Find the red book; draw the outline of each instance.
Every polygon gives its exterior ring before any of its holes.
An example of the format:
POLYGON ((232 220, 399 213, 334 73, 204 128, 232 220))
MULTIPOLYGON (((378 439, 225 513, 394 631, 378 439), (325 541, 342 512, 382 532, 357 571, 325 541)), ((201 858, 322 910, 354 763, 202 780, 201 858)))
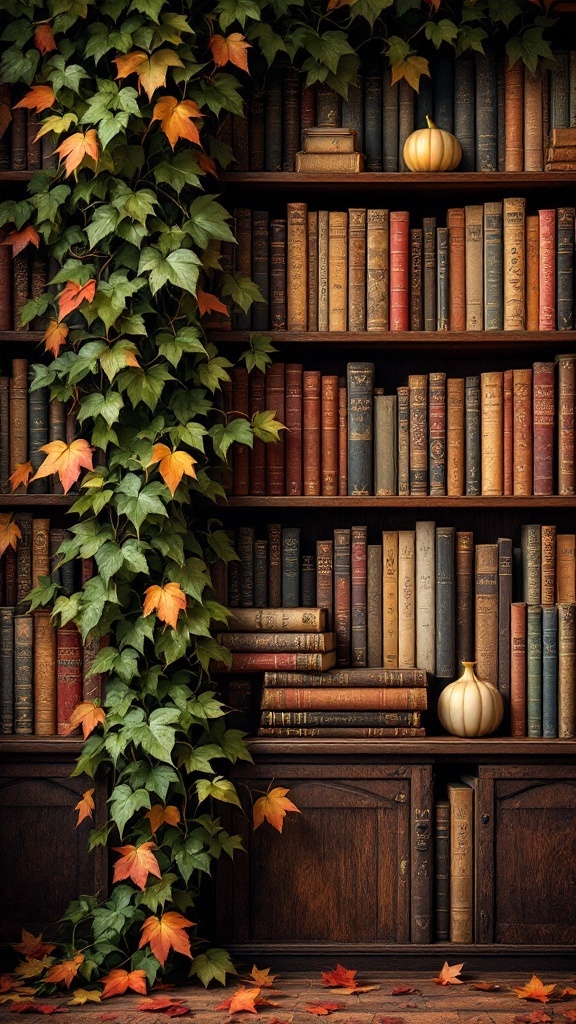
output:
POLYGON ((320 435, 321 421, 321 371, 304 371, 303 376, 303 467, 304 495, 321 495, 321 439, 320 435))
POLYGON ((513 370, 505 370, 503 377, 503 400, 504 404, 503 417, 503 495, 509 496, 513 494, 513 454, 514 432, 513 385, 513 370))
POLYGON ((323 672, 335 666, 336 662, 336 651, 319 653, 311 652, 300 653, 276 652, 232 653, 232 664, 226 667, 218 663, 218 671, 241 672, 284 671, 323 672))
MULTIPOLYGON (((284 495, 284 437, 285 431, 281 431, 278 442, 266 444, 266 495, 284 495)), ((266 377, 266 409, 274 411, 276 419, 285 424, 285 363, 274 363, 269 367, 266 377)))
POLYGON ((356 668, 366 667, 367 662, 367 526, 362 526, 351 527, 351 665, 356 668))
MULTIPOLYGON (((234 443, 232 456, 233 468, 233 494, 238 495, 250 495, 250 447, 244 444, 234 443)), ((248 373, 246 367, 235 367, 232 371, 233 395, 233 412, 230 419, 238 418, 242 413, 248 420, 249 414, 248 373)))
POLYGON ((552 495, 554 491, 554 441, 555 427, 554 362, 534 362, 533 367, 533 392, 534 458, 533 491, 534 495, 552 495))
POLYGON ((409 327, 409 213, 405 211, 391 211, 390 216, 390 327, 391 331, 407 331, 409 327))
POLYGON ((57 633, 57 727, 58 735, 65 735, 65 725, 69 720, 74 709, 82 700, 82 682, 83 664, 81 636, 75 624, 71 622, 58 628, 57 633))
POLYGON ((465 214, 463 208, 454 208, 447 211, 447 224, 449 232, 449 322, 451 331, 466 331, 466 284, 465 261, 465 214))
POLYGON ((556 326, 556 209, 539 210, 539 330, 555 330, 556 326))
MULTIPOLYGON (((263 497, 266 493, 266 444, 260 439, 255 437, 249 459, 250 467, 250 494, 263 497)), ((265 392, 265 375, 261 370, 254 368, 249 375, 249 412, 251 420, 255 413, 264 411, 266 407, 265 392)))
POLYGON ((285 413, 285 424, 287 429, 285 433, 286 495, 302 495, 303 482, 302 477, 302 444, 303 368, 301 364, 287 364, 285 376, 286 390, 285 413))
POLYGON ((511 603, 511 693, 510 702, 511 724, 511 736, 521 737, 526 735, 526 603, 511 603))
POLYGON ((347 386, 340 382, 339 387, 338 412, 338 494, 345 497, 348 493, 347 452, 347 435, 348 431, 347 420, 347 386))
POLYGON ((322 495, 334 496, 338 494, 338 461, 339 397, 338 376, 322 376, 321 381, 321 491, 322 495))

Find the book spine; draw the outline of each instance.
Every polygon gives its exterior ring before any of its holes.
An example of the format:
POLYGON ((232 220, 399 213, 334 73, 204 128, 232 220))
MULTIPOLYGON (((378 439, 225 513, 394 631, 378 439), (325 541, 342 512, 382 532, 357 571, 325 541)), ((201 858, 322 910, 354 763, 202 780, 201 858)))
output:
POLYGON ((26 109, 13 109, 12 114, 11 157, 10 165, 12 170, 26 170, 27 165, 26 142, 26 109))
POLYGON ((556 326, 556 210, 538 210, 540 239, 539 250, 539 330, 554 330, 556 326))
POLYGON ((21 536, 18 542, 16 553, 16 600, 17 612, 22 614, 27 610, 28 604, 26 599, 29 592, 32 588, 32 515, 28 513, 17 513, 13 518, 20 530, 21 536))
POLYGON ((408 670, 376 668, 363 668, 333 669, 321 673, 265 672, 264 687, 318 687, 322 686, 347 688, 354 687, 386 687, 426 688, 428 684, 426 671, 412 668, 408 670))
POLYGON ((449 261, 448 228, 437 228, 437 251, 437 317, 436 330, 449 330, 449 261))
POLYGON ((398 110, 398 125, 399 167, 400 171, 406 172, 408 168, 404 159, 403 154, 405 142, 414 130, 414 91, 406 79, 400 79, 398 86, 399 91, 398 110))
POLYGON ((455 527, 439 527, 436 531, 436 676, 443 679, 453 678, 455 670, 455 554, 455 527))
POLYGON ((264 688, 262 696, 261 709, 267 711, 324 711, 335 712, 343 710, 380 712, 384 711, 427 710, 427 690, 423 688, 342 688, 322 688, 294 687, 292 688, 264 688))
POLYGON ((455 534, 455 647, 456 671, 464 661, 473 660, 474 654, 474 545, 472 532, 466 531, 460 531, 455 534))
POLYGON ((511 671, 510 716, 510 726, 511 736, 516 737, 526 736, 526 617, 527 605, 522 602, 516 602, 511 604, 511 651, 510 655, 511 671))
POLYGON ((37 610, 33 617, 34 683, 33 687, 34 731, 36 735, 47 736, 56 735, 56 713, 57 699, 56 676, 56 631, 51 622, 51 613, 47 610, 37 610))
POLYGON ((325 727, 329 726, 340 727, 350 726, 355 727, 420 727, 421 713, 410 711, 382 712, 364 711, 336 711, 332 712, 322 711, 263 711, 260 722, 264 726, 290 726, 325 727))
MULTIPOLYGON (((10 446, 9 441, 10 419, 9 394, 9 378, 5 376, 0 376, 0 435, 2 439, 0 446, 0 493, 8 493, 10 488, 8 480, 10 473, 10 446)), ((2 250, 0 248, 0 274, 1 272, 1 254, 2 250)))
POLYGON ((10 473, 14 472, 17 466, 27 462, 28 433, 27 384, 28 363, 27 359, 12 359, 12 375, 10 379, 10 398, 9 402, 10 422, 9 442, 10 446, 10 473))
POLYGON ((366 212, 366 275, 367 283, 366 306, 366 330, 371 331, 385 331, 389 328, 389 210, 371 209, 366 212))
POLYGON ((558 737, 563 738, 573 738, 576 734, 576 689, 575 685, 576 671, 576 605, 572 603, 560 603, 558 607, 558 737))
POLYGON ((409 472, 410 494, 426 495, 428 490, 428 379, 426 374, 413 374, 408 377, 409 399, 409 472))
POLYGON ((571 603, 576 601, 576 557, 575 550, 576 538, 574 534, 557 534, 556 541, 556 598, 558 603, 571 603))
POLYGON ((370 738, 413 737, 425 735, 425 729, 412 727, 345 727, 260 727, 257 734, 267 736, 273 735, 288 738, 304 737, 313 738, 344 738, 365 739, 370 738))
POLYGON ((512 540, 507 538, 498 538, 498 677, 497 684, 504 703, 505 715, 508 721, 510 704, 510 611, 512 599, 512 540))
POLYGON ((529 605, 539 605, 541 601, 541 527, 537 524, 524 524, 521 529, 522 558, 523 570, 523 599, 529 605))
POLYGON ((421 228, 410 229, 410 330, 415 331, 420 331, 424 329, 424 311, 422 302, 423 288, 423 276, 422 272, 423 256, 423 233, 421 228))
POLYGON ((307 278, 308 296, 308 331, 318 331, 318 259, 319 255, 318 244, 318 213, 314 211, 308 211, 308 274, 307 278))
POLYGON ((573 279, 574 275, 574 232, 575 208, 559 208, 557 212, 557 257, 556 261, 557 273, 557 330, 572 330, 574 325, 574 317, 573 313, 574 295, 573 279))
POLYGON ((383 395, 382 389, 375 389, 374 394, 374 489, 376 495, 395 495, 397 491, 397 401, 396 396, 383 395))
POLYGON ((503 261, 504 303, 503 324, 504 330, 523 330, 525 326, 525 214, 526 202, 525 198, 512 198, 503 200, 503 261))
POLYGON ((555 429, 555 387, 553 362, 535 362, 533 366, 533 414, 534 452, 533 487, 535 495, 552 495, 554 491, 554 451, 555 429))
POLYGON ((308 322, 307 297, 307 279, 308 261, 307 238, 307 208, 305 203, 287 203, 287 252, 286 267, 287 289, 287 311, 286 326, 289 331, 306 331, 308 322))
POLYGON ((318 540, 316 544, 316 603, 318 607, 326 609, 326 625, 329 630, 333 630, 334 613, 333 598, 334 576, 334 550, 333 541, 318 540))
POLYGON ((366 324, 366 209, 349 209, 348 217, 348 331, 364 331, 366 324))
POLYGON ((435 939, 439 942, 449 942, 450 908, 450 809, 448 801, 438 801, 436 805, 435 824, 435 870, 434 877, 435 899, 435 939))
POLYGON ((340 122, 340 96, 330 86, 325 83, 319 83, 317 87, 316 98, 316 104, 317 126, 338 126, 340 122))
POLYGON ((286 330, 286 306, 286 220, 276 219, 270 222, 270 322, 272 330, 286 330))
POLYGON ((310 370, 303 372, 303 492, 306 495, 321 495, 321 371, 310 370))
POLYGON ((450 809, 450 942, 471 943, 473 939, 473 790, 464 785, 448 784, 448 790, 450 809))
POLYGON ((466 312, 466 330, 483 330, 483 284, 484 280, 483 263, 483 206, 465 206, 465 272, 466 312))
POLYGON ((346 331, 347 327, 348 285, 347 251, 348 217, 347 212, 330 211, 329 215, 328 254, 328 330, 333 331, 346 331))
POLYGON ((50 524, 50 520, 46 519, 35 519, 32 520, 32 586, 35 587, 39 585, 41 575, 47 578, 50 574, 50 551, 49 546, 50 524))
POLYGON ((505 101, 505 171, 520 172, 524 169, 524 140, 523 136, 524 122, 524 78, 523 63, 519 60, 511 66, 508 59, 505 64, 504 75, 505 101))
POLYGON ((446 373, 435 372, 429 374, 429 431, 428 435, 429 447, 429 494, 436 496, 446 494, 446 373))
MULTIPOLYGON (((232 448, 233 486, 234 495, 250 495, 250 449, 248 445, 236 442, 232 448)), ((249 420, 249 389, 248 372, 245 366, 235 366, 232 371, 233 399, 233 412, 230 416, 231 420, 239 418, 249 420)))
MULTIPOLYGON (((283 495, 285 490, 284 475, 284 467, 285 463, 284 452, 285 441, 283 436, 285 432, 281 431, 277 442, 266 445, 266 494, 271 495, 283 495)), ((285 423, 285 363, 273 363, 268 369, 266 376, 265 401, 267 409, 274 412, 276 419, 282 423, 285 423)))
POLYGON ((281 525, 272 523, 268 525, 269 580, 269 602, 271 608, 279 608, 282 603, 281 537, 281 525))
POLYGON ((348 89, 348 99, 342 101, 342 115, 341 119, 342 127, 351 128, 357 131, 356 142, 356 147, 361 153, 365 153, 363 125, 363 98, 365 90, 363 78, 359 73, 357 83, 350 83, 348 89))
MULTIPOLYGON (((558 370, 558 495, 572 495, 576 494, 574 429, 575 419, 576 373, 576 356, 570 354, 557 356, 558 370)), ((0 418, 2 409, 1 396, 0 391, 0 418)))
POLYGON ((538 605, 528 605, 527 612, 527 733, 529 737, 542 737, 542 608, 538 605))
POLYGON ((0 612, 0 734, 11 734, 14 730, 14 619, 15 609, 11 607, 1 607, 0 612))
POLYGON ((486 54, 475 53, 476 83, 476 171, 494 171, 498 170, 497 147, 497 95, 496 62, 494 51, 490 49, 486 54))
MULTIPOLYGON (((514 407, 514 371, 506 370, 503 374, 503 494, 509 496, 514 493, 514 436, 515 430, 514 407)), ((532 468, 530 466, 530 488, 532 485, 531 478, 532 468)), ((530 409, 530 423, 532 418, 531 407, 530 409)))
POLYGON ((415 534, 415 596, 416 608, 415 612, 416 630, 416 664, 427 672, 434 673, 436 662, 435 642, 436 634, 436 596, 434 582, 436 578, 435 561, 435 523, 421 521, 416 523, 415 534))
POLYGON ((302 456, 303 436, 303 369, 302 364, 287 364, 285 372, 285 415, 286 435, 285 440, 286 494, 291 495, 301 495, 303 491, 303 460, 302 456))
POLYGON ((351 527, 351 666, 356 667, 366 667, 367 661, 367 527, 363 526, 351 527))
POLYGON ((348 491, 349 495, 373 494, 373 409, 374 363, 354 362, 347 365, 348 424, 348 491))
POLYGON ((267 607, 269 603, 268 588, 268 542, 264 539, 256 539, 254 542, 254 607, 267 607))
POLYGON ((555 604, 556 594, 556 527, 553 525, 542 525, 541 530, 541 603, 544 606, 549 606, 555 604))
POLYGON ((481 679, 496 684, 498 679, 498 544, 478 544, 475 550, 475 640, 476 674, 481 679))
POLYGON ((32 616, 27 614, 17 614, 14 618, 14 730, 17 735, 28 735, 33 733, 33 647, 34 621, 32 616))
POLYGON ((391 211, 389 218, 390 244, 390 331, 405 331, 409 329, 409 213, 402 211, 391 211))
MULTIPOLYGON (((261 439, 254 437, 252 449, 250 453, 249 466, 250 491, 252 495, 262 496, 266 495, 266 446, 261 439)), ((249 376, 249 414, 251 421, 255 414, 265 411, 266 405, 266 381, 265 374, 257 368, 253 368, 249 376)))
POLYGON ((297 633, 306 632, 315 633, 322 632, 326 627, 326 614, 323 608, 306 608, 270 607, 268 608, 235 608, 230 618, 229 625, 231 630, 244 633, 263 632, 297 633))
POLYGON ((367 68, 364 79, 364 140, 366 159, 366 171, 382 171, 382 82, 380 66, 376 64, 367 68))
POLYGON ((240 595, 240 607, 250 608, 254 606, 254 527, 239 527, 238 532, 238 540, 237 544, 240 563, 240 575, 239 579, 240 595))
POLYGON ((538 69, 533 73, 526 67, 524 73, 524 157, 523 170, 528 171, 543 171, 543 85, 542 72, 538 69))
POLYGON ((282 532, 281 563, 282 567, 282 607, 298 607, 300 603, 300 528, 294 527, 283 527, 282 532))
POLYGON ((398 667, 405 668, 414 666, 415 662, 415 532, 406 530, 398 532, 398 667))
POLYGON ((486 330, 502 330, 503 325, 503 202, 486 202, 484 206, 484 325, 486 330))
POLYGON ((399 536, 397 531, 384 531, 382 537, 383 561, 383 664, 389 669, 398 669, 398 609, 399 603, 398 580, 398 558, 399 536))
POLYGON ((558 734, 558 706, 557 693, 558 671, 558 613, 556 607, 542 607, 542 736, 546 738, 555 738, 558 734))
POLYGON ((554 64, 550 76, 550 120, 552 128, 568 128, 570 124, 569 99, 569 55, 567 51, 554 51, 554 64))
POLYGON ((66 725, 74 709, 82 701, 82 649, 80 633, 74 623, 69 623, 65 626, 59 627, 57 631, 57 727, 58 735, 64 735, 66 725))
MULTIPOLYGON (((38 469, 46 456, 39 450, 49 442, 48 414, 49 410, 49 391, 46 387, 30 392, 28 404, 28 453, 34 474, 38 469)), ((27 486, 28 493, 47 493, 49 489, 47 477, 40 480, 31 480, 27 486)), ((29 370, 30 383, 32 383, 33 371, 29 370)))
POLYGON ((314 607, 316 602, 316 570, 314 556, 306 554, 301 557, 301 602, 303 607, 314 607))
POLYGON ((336 647, 336 665, 341 666, 346 666, 350 664, 351 635, 351 571, 350 558, 351 534, 349 529, 340 529, 334 529, 334 628, 336 647))
POLYGON ((282 111, 283 115, 282 136, 282 170, 287 171, 294 171, 295 154, 300 149, 299 100, 299 73, 297 68, 289 66, 283 70, 282 85, 282 111))
MULTIPOLYGON (((11 331, 13 328, 12 289, 10 287, 2 288, 0 295, 0 329, 4 331, 11 331)), ((11 252, 9 247, 2 247, 0 250, 0 272, 3 281, 9 282, 11 280, 12 268, 12 259, 11 252)), ((0 148, 2 144, 2 140, 0 140, 0 148)))
POLYGON ((453 208, 448 210, 447 215, 449 255, 449 315, 450 331, 464 331, 466 327, 466 246, 465 213, 464 208, 453 208))
POLYGON ((503 460, 502 456, 503 440, 503 373, 498 371, 481 373, 481 495, 503 495, 503 460))
POLYGON ((249 112, 245 103, 243 101, 243 114, 232 114, 232 120, 233 149, 235 161, 235 167, 240 171, 248 171, 250 162, 250 145, 249 112))
POLYGON ((383 639, 382 635, 383 623, 383 585, 382 562, 382 545, 371 544, 367 546, 367 666, 373 667, 381 666, 383 662, 383 639))
POLYGON ((317 311, 319 331, 327 331, 329 326, 328 301, 328 287, 329 215, 328 211, 318 211, 318 307, 317 311))
POLYGON ((323 495, 334 496, 338 494, 338 411, 339 389, 338 376, 322 376, 321 381, 321 491, 323 495))
POLYGON ((532 369, 513 370, 513 494, 526 496, 532 494, 533 486, 533 433, 532 410, 532 369))
POLYGON ((526 330, 535 331, 539 329, 539 307, 540 303, 539 290, 539 275, 540 271, 539 262, 539 222, 538 213, 526 216, 526 330))
POLYGON ((269 215, 267 211, 255 210, 252 214, 252 263, 251 276, 254 282, 258 287, 264 301, 255 301, 251 309, 252 329, 260 331, 269 329, 269 300, 270 296, 269 279, 269 215))
POLYGON ((399 89, 398 84, 392 84, 390 69, 385 69, 383 73, 382 100, 382 122, 383 128, 382 132, 383 148, 383 171, 388 172, 399 171, 399 89))
POLYGON ((338 494, 343 496, 348 494, 348 406, 347 389, 345 380, 339 379, 338 398, 338 494))
POLYGON ((481 455, 480 376, 472 376, 465 378, 465 469, 466 495, 475 496, 481 494, 481 455))
POLYGON ((576 50, 570 50, 569 55, 569 122, 570 126, 576 126, 576 50))
POLYGON ((496 62, 497 86, 497 161, 498 171, 505 171, 505 152, 506 148, 505 117, 505 54, 501 51, 497 53, 496 62))
POLYGON ((475 102, 474 62, 463 54, 454 64, 454 133, 460 142, 463 154, 459 169, 463 171, 475 171, 475 102))
POLYGON ((428 331, 436 331, 437 323, 436 280, 436 217, 424 217, 422 222, 423 226, 423 299, 424 329, 428 331))
POLYGON ((300 127, 303 133, 305 129, 314 127, 316 120, 316 100, 314 87, 302 85, 300 95, 300 127))

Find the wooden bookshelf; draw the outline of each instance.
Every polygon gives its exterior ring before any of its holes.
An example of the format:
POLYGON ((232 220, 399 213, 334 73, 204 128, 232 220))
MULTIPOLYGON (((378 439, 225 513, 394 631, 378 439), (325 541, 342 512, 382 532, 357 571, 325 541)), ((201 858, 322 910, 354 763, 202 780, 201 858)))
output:
POLYGON ((219 174, 219 181, 230 190, 247 190, 255 189, 281 193, 302 191, 327 194, 347 192, 388 193, 443 193, 506 192, 513 190, 516 194, 551 188, 574 189, 574 174, 570 172, 439 172, 422 173, 396 172, 328 173, 231 171, 219 174))
POLYGON ((457 350, 480 354, 487 350, 541 348, 557 350, 559 345, 571 350, 576 344, 576 331, 481 331, 473 332, 430 331, 344 332, 256 331, 222 331, 210 330, 208 335, 221 345, 248 346, 252 335, 263 334, 270 338, 272 344, 280 349, 305 345, 310 349, 310 345, 319 346, 319 356, 325 347, 352 348, 376 347, 394 351, 419 350, 429 352, 457 350))
POLYGON ((228 503, 230 507, 287 509, 298 508, 332 508, 351 509, 364 508, 417 509, 452 508, 473 510, 488 509, 542 509, 551 508, 576 509, 576 496, 433 496, 429 495, 387 496, 371 495, 349 496, 284 496, 229 496, 228 503))
POLYGON ((31 735, 0 735, 0 755, 6 756, 25 755, 32 755, 39 756, 48 755, 67 756, 80 754, 84 742, 81 737, 76 736, 68 737, 54 736, 46 737, 31 735))
POLYGON ((0 506, 7 508, 41 508, 45 507, 56 508, 69 508, 73 503, 75 499, 79 495, 39 493, 39 494, 18 493, 12 494, 0 494, 0 506))
POLYGON ((355 739, 256 737, 249 740, 248 745, 253 756, 266 756, 270 758, 308 755, 364 757, 384 756, 397 757, 432 757, 450 758, 470 762, 479 757, 485 758, 504 757, 512 759, 554 757, 573 759, 576 755, 576 739, 532 739, 524 737, 494 736, 472 739, 466 739, 443 735, 411 738, 369 739, 359 740, 355 739))

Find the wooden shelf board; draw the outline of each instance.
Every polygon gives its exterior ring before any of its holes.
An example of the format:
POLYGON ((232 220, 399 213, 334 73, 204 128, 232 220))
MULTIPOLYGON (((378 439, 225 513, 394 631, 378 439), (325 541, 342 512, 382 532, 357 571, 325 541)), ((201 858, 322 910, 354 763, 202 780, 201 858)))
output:
POLYGON ((13 344, 20 343, 24 343, 28 344, 41 342, 44 336, 44 332, 38 331, 19 330, 17 331, 0 331, 0 342, 5 344, 9 343, 13 344))
POLYGON ((219 182, 231 188, 253 188, 280 191, 286 190, 357 191, 387 191, 391 192, 422 191, 468 192, 481 191, 508 191, 513 188, 514 193, 551 187, 572 188, 576 181, 576 172, 440 172, 421 173, 401 172, 387 173, 383 172, 339 173, 332 172, 318 173, 290 172, 248 172, 230 171, 219 174, 219 182))
POLYGON ((274 346, 295 345, 363 346, 405 350, 409 348, 418 350, 463 349, 467 351, 476 349, 483 352, 488 348, 499 348, 552 347, 558 350, 576 345, 576 331, 483 331, 461 332, 439 331, 373 331, 351 332, 265 331, 260 332, 208 330, 209 337, 219 344, 249 345, 251 334, 266 334, 274 346))
MULTIPOLYGON (((549 508, 569 508, 576 509, 576 496, 570 496, 435 496, 425 495, 394 496, 361 495, 357 496, 230 496, 228 500, 229 507, 236 508, 240 507, 251 508, 263 507, 280 508, 388 508, 392 509, 407 508, 417 509, 432 508, 467 508, 471 510, 493 508, 524 509, 549 508)), ((224 504, 218 508, 227 508, 224 504)))
POLYGON ((0 755, 8 753, 12 755, 23 754, 43 755, 48 754, 79 754, 83 746, 83 741, 81 737, 68 737, 54 736, 46 737, 30 735, 0 735, 0 755))
POLYGON ((371 739, 289 738, 267 736, 250 738, 247 742, 250 750, 255 757, 266 756, 318 756, 323 755, 343 757, 350 756, 409 756, 414 758, 423 757, 446 756, 472 760, 477 757, 514 758, 521 757, 540 758, 568 757, 573 758, 576 754, 576 739, 563 739, 523 738, 506 736, 470 739, 442 736, 432 736, 409 738, 371 739))
POLYGON ((0 494, 0 507, 15 508, 43 507, 45 506, 69 508, 72 504, 78 495, 70 495, 45 493, 41 494, 25 494, 0 494))
POLYGON ((31 180, 35 172, 36 171, 22 170, 5 170, 0 172, 0 182, 27 182, 31 180))

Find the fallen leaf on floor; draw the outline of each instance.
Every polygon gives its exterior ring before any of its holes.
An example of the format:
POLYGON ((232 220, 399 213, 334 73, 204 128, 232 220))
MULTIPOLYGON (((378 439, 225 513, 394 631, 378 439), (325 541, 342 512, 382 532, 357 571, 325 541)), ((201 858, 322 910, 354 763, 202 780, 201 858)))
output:
POLYGON ((567 986, 560 993, 553 996, 550 1001, 557 1001, 569 999, 576 996, 576 989, 567 986))
POLYGON ((548 1001, 550 995, 556 987, 555 984, 546 985, 534 974, 530 981, 524 986, 512 989, 519 998, 543 1002, 544 1003, 548 1001))
POLYGON ((8 1008, 10 1012, 17 1013, 33 1013, 47 1015, 51 1015, 59 1013, 69 1013, 68 1007, 59 1007, 54 1005, 44 1004, 40 1004, 32 1002, 18 1002, 8 1008))
POLYGON ((167 1016, 182 1016, 189 1011, 189 1007, 184 1004, 181 999, 174 999, 170 996, 156 996, 147 999, 138 1004, 137 1010, 145 1012, 163 1012, 167 1016))
POLYGON ((329 972, 322 972, 322 979, 321 984, 325 987, 339 987, 349 989, 357 989, 357 982, 354 980, 358 970, 347 969, 339 963, 335 969, 329 972))
POLYGON ((434 983, 444 986, 463 984, 462 980, 457 977, 460 973, 465 963, 450 966, 446 960, 438 977, 432 979, 434 983))
POLYGON ((323 1016, 328 1015, 338 1010, 343 1008, 343 1004, 339 1003, 321 1003, 311 1004, 305 1007, 304 1010, 309 1013, 314 1015, 323 1016))
POLYGON ((576 1010, 571 1009, 563 1013, 562 1015, 566 1021, 571 1022, 576 1022, 576 1010))
POLYGON ((516 1015, 513 1020, 518 1024, 545 1024, 545 1022, 549 1022, 553 1020, 544 1010, 534 1010, 531 1014, 523 1015, 516 1015))
POLYGON ((401 1017, 382 1016, 378 1020, 378 1024, 405 1024, 405 1018, 401 1017))
POLYGON ((392 990, 389 994, 394 996, 399 995, 409 994, 420 993, 420 990, 409 986, 399 985, 392 990))
POLYGON ((271 968, 263 969, 258 969, 254 964, 250 974, 250 978, 253 984, 262 988, 272 988, 276 976, 270 974, 271 968))
POLYGON ((255 1004, 260 994, 260 987, 247 988, 243 985, 228 999, 215 1006, 215 1010, 228 1009, 229 1014, 240 1012, 248 1012, 258 1014, 255 1004))
POLYGON ((500 984, 492 983, 485 981, 480 981, 470 985, 469 988, 474 990, 483 991, 492 991, 501 990, 502 986, 500 984))
POLYGON ((73 998, 68 1001, 68 1005, 83 1005, 89 1002, 100 1003, 101 999, 100 991, 96 990, 90 990, 79 988, 73 992, 73 998))

